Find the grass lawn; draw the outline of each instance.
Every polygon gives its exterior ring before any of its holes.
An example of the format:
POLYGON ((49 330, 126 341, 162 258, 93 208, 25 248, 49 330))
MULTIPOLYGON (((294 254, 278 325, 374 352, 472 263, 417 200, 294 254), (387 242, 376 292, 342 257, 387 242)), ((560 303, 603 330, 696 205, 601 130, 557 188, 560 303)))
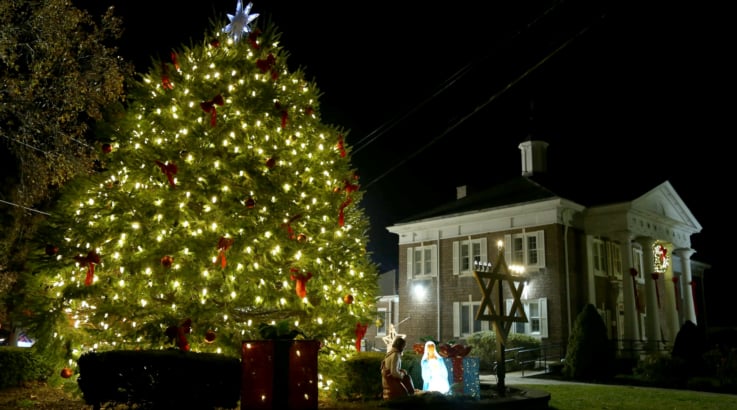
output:
POLYGON ((597 409, 626 410, 656 410, 660 409, 681 410, 697 409, 702 410, 732 410, 737 409, 737 395, 702 392, 695 391, 612 385, 584 384, 562 384, 548 385, 537 384, 533 385, 520 385, 514 387, 543 390, 549 392, 551 396, 548 404, 550 409, 559 410, 593 410, 597 409))

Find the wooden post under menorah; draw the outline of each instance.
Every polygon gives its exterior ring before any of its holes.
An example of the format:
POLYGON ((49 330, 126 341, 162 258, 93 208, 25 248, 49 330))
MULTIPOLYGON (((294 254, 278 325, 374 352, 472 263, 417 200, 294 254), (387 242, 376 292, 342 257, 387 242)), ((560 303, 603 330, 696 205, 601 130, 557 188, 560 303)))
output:
POLYGON ((474 270, 474 276, 482 291, 482 300, 475 317, 476 320, 488 320, 492 326, 496 335, 497 349, 497 366, 496 370, 497 380, 497 391, 500 396, 505 396, 506 392, 505 379, 506 370, 505 363, 505 349, 507 337, 514 322, 528 322, 521 300, 521 296, 524 286, 525 277, 511 274, 504 258, 503 248, 499 246, 498 260, 490 270, 488 266, 481 270, 474 270), (505 312, 504 289, 502 285, 506 282, 512 295, 513 301, 509 312, 505 312), (496 295, 493 294, 496 289, 496 295))

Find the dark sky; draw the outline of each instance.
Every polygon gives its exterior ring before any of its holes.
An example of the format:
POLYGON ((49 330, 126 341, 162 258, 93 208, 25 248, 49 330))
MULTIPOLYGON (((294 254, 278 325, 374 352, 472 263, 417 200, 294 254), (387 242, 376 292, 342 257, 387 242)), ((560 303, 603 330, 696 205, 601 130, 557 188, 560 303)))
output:
MULTIPOLYGON (((292 68, 302 67, 323 92, 322 107, 323 120, 351 129, 348 139, 365 194, 364 204, 373 224, 370 247, 383 271, 397 267, 397 238, 384 228, 416 213, 453 199, 456 186, 467 184, 474 186, 489 185, 521 174, 519 143, 530 136, 550 142, 550 170, 573 185, 594 193, 632 189, 630 200, 646 193, 635 189, 634 180, 652 181, 648 189, 669 180, 704 229, 692 238, 695 259, 713 265, 706 278, 710 312, 716 314, 737 283, 728 264, 729 189, 734 175, 730 154, 733 107, 734 45, 727 10, 705 2, 504 0, 491 2, 460 0, 446 3, 410 1, 336 2, 254 1, 252 12, 277 23, 292 68)), ((121 51, 146 71, 152 57, 166 58, 170 50, 193 41, 198 44, 214 17, 227 24, 226 13, 234 14, 236 0, 203 0, 186 5, 172 0, 78 0, 77 4, 115 5, 127 28, 121 51)))

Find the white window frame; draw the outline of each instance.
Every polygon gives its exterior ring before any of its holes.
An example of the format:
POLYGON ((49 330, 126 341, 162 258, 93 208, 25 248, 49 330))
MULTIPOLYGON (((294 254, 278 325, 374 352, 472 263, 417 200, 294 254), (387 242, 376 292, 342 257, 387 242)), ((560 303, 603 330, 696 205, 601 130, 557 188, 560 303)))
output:
POLYGON ((475 317, 481 305, 481 300, 475 301, 453 302, 453 334, 455 338, 467 337, 476 332, 489 330, 489 321, 485 320, 476 320, 475 317), (465 309, 468 313, 467 318, 470 322, 466 324, 467 329, 470 329, 470 332, 462 332, 463 323, 464 319, 462 314, 465 309), (475 330, 474 325, 475 325, 478 330, 475 330))
MULTIPOLYGON (((549 333, 548 323, 547 298, 539 298, 537 299, 529 299, 521 301, 524 310, 528 320, 527 322, 513 322, 510 331, 512 333, 523 334, 538 338, 547 338, 549 333), (539 329, 534 331, 532 328, 534 318, 530 315, 531 310, 529 305, 537 303, 539 315, 537 317, 539 329)), ((506 299, 506 314, 509 315, 513 303, 513 299, 506 299)))
POLYGON ((422 246, 410 247, 407 248, 407 275, 408 279, 419 278, 424 278, 437 276, 437 245, 420 245, 422 246), (419 256, 421 260, 415 260, 415 255, 419 256), (418 273, 418 267, 420 270, 418 273))
POLYGON ((390 311, 387 308, 381 307, 377 309, 377 320, 382 320, 383 322, 382 326, 380 327, 377 326, 377 336, 385 336, 388 327, 388 323, 391 323, 391 318, 389 315, 390 311))
POLYGON ((621 248, 619 243, 613 242, 609 242, 610 256, 612 270, 611 275, 621 280, 623 272, 622 265, 621 248))
POLYGON ((453 254, 453 275, 470 275, 475 269, 474 262, 488 262, 487 238, 477 238, 452 242, 453 254))
POLYGON ((540 231, 526 232, 524 231, 516 234, 507 234, 504 236, 505 244, 505 258, 508 265, 517 265, 521 264, 527 272, 536 272, 545 267, 545 244, 544 231, 540 231), (536 246, 533 249, 530 245, 534 241, 536 246), (517 241, 519 241, 520 247, 517 246, 517 241), (532 261, 535 257, 538 261, 532 261))
POLYGON ((608 264, 609 266, 607 251, 607 244, 605 240, 597 238, 591 238, 591 254, 592 264, 593 270, 595 275, 600 276, 608 276, 608 264))

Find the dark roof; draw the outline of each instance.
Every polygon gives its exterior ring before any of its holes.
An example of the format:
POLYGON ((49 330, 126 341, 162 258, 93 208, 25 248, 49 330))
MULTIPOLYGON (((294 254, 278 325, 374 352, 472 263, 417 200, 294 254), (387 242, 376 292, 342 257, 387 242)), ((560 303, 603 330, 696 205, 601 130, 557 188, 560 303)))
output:
POLYGON ((401 220, 396 223, 406 223, 420 220, 521 204, 556 198, 566 199, 587 207, 632 201, 664 182, 655 180, 643 175, 633 178, 625 178, 615 181, 600 179, 593 179, 589 176, 584 175, 555 178, 550 173, 538 173, 532 176, 517 176, 489 187, 476 191, 470 190, 465 197, 447 202, 436 207, 401 220), (576 178, 580 178, 580 182, 575 182, 576 178))
POLYGON ((409 217, 399 223, 469 212, 543 200, 557 197, 556 194, 528 177, 520 176, 477 192, 472 192, 466 196, 441 205, 433 209, 409 217))

